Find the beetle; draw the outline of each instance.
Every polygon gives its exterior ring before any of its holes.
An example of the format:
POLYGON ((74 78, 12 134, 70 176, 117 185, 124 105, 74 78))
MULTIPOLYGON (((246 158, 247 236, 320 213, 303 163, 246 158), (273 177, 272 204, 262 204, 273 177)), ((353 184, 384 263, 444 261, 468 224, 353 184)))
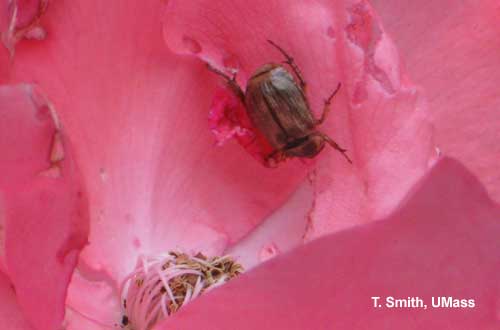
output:
POLYGON ((342 148, 331 138, 316 128, 324 122, 330 109, 331 101, 341 87, 340 82, 334 91, 324 102, 323 114, 317 120, 313 115, 306 94, 307 85, 299 68, 291 56, 273 41, 268 40, 285 58, 284 64, 288 64, 298 79, 298 84, 293 76, 282 64, 270 63, 263 65, 255 71, 248 81, 245 93, 236 82, 236 73, 231 77, 223 72, 207 64, 209 69, 226 80, 229 86, 241 100, 253 125, 262 133, 274 150, 268 157, 282 159, 294 157, 305 158, 313 158, 321 152, 326 143, 343 154, 348 162, 353 163, 346 153, 347 150, 342 148))

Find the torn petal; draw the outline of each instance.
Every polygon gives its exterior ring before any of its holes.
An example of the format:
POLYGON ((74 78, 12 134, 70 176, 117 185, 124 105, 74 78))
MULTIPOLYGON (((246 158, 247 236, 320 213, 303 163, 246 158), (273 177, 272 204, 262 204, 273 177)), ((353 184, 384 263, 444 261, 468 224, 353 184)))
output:
POLYGON ((500 169, 499 165, 500 141, 500 93, 497 85, 500 80, 500 45, 499 4, 498 0, 466 1, 443 0, 439 1, 426 0, 416 1, 386 0, 375 0, 373 5, 377 8, 405 59, 406 65, 414 80, 425 88, 428 96, 432 122, 435 127, 436 141, 443 153, 455 157, 461 161, 479 177, 495 201, 500 202, 500 169))
POLYGON ((60 327, 64 316, 66 292, 79 252, 87 242, 88 228, 89 223, 87 197, 79 172, 72 156, 71 146, 61 130, 50 103, 32 85, 19 85, 15 86, 0 86, 0 149, 2 157, 0 164, 0 217, 4 231, 4 241, 0 248, 3 252, 3 266, 15 289, 16 297, 28 320, 42 330, 56 329, 60 327))

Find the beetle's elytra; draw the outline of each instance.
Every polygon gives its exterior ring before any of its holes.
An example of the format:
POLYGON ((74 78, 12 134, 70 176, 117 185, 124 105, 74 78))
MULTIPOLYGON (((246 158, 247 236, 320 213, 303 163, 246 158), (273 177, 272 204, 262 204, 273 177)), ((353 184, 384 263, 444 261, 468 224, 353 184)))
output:
POLYGON ((236 82, 235 76, 231 77, 208 65, 210 70, 223 77, 245 105, 246 110, 253 125, 262 133, 274 150, 270 157, 281 159, 295 157, 314 158, 324 147, 326 142, 341 153, 351 163, 350 159, 346 154, 346 150, 342 148, 328 136, 316 128, 324 121, 329 111, 331 100, 340 88, 340 83, 333 93, 326 99, 321 119, 316 119, 312 114, 306 94, 306 84, 298 67, 292 58, 280 47, 268 39, 270 44, 277 48, 286 58, 285 63, 291 67, 299 82, 298 84, 291 73, 282 65, 273 63, 266 64, 256 70, 247 83, 246 91, 244 93, 236 82))

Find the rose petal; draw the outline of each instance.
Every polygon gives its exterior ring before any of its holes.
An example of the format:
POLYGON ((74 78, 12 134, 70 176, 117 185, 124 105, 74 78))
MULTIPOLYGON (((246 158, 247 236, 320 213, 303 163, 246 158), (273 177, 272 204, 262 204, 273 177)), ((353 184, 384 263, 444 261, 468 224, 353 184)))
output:
POLYGON ((17 298, 29 321, 39 329, 51 330, 59 327, 63 319, 66 292, 79 252, 87 242, 88 228, 88 206, 85 193, 73 158, 70 144, 66 139, 51 104, 31 86, 26 85, 0 87, 0 149, 2 153, 0 185, 1 218, 4 228, 4 267, 15 288, 17 298))
MULTIPOLYGON (((4 81, 7 76, 9 62, 10 56, 8 49, 0 46, 0 83, 4 83, 4 81)), ((8 5, 7 1, 0 1, 0 36, 8 29, 9 25, 9 19, 8 5)))
POLYGON ((419 184, 399 210, 383 221, 342 232, 317 240, 301 248, 266 263, 225 286, 206 295, 175 314, 172 318, 158 325, 155 329, 242 329, 321 329, 326 328, 387 329, 496 329, 499 325, 500 288, 498 281, 500 250, 498 238, 500 234, 500 208, 491 202, 480 183, 459 163, 450 159, 444 159, 419 184), (426 310, 417 308, 393 309, 373 307, 372 296, 392 296, 404 299, 408 297, 421 297, 428 306, 426 310), (475 308, 432 308, 431 296, 451 296, 458 299, 475 299, 475 308))
POLYGON ((498 1, 488 0, 479 2, 471 0, 457 2, 452 0, 438 1, 422 1, 376 0, 374 2, 404 55, 408 69, 417 82, 426 88, 432 113, 433 122, 436 128, 436 143, 443 152, 460 160, 480 178, 495 201, 500 202, 500 168, 498 164, 500 152, 500 118, 498 111, 500 104, 500 92, 497 85, 500 80, 500 44, 498 36, 500 32, 500 10, 498 1))
MULTIPOLYGON (((238 70, 238 82, 242 87, 254 70, 265 63, 282 61, 284 57, 265 40, 273 40, 287 51, 301 68, 308 85, 309 100, 318 118, 325 99, 341 81, 342 88, 334 100, 333 111, 321 129, 349 150, 349 155, 354 158, 354 166, 349 165, 335 150, 325 150, 318 158, 316 169, 315 209, 311 214, 311 224, 306 235, 306 240, 366 220, 385 216, 395 207, 408 190, 427 169, 434 150, 432 146, 430 125, 427 121, 427 107, 419 91, 411 84, 400 66, 397 51, 368 3, 364 1, 340 1, 295 2, 276 0, 256 0, 249 6, 247 1, 219 1, 197 0, 187 2, 172 0, 166 4, 164 32, 166 42, 173 51, 184 54, 193 54, 217 67, 238 70), (331 223, 333 214, 346 222, 331 223)), ((293 174, 303 178, 310 168, 304 167, 293 174)))
POLYGON ((44 23, 49 33, 43 44, 19 43, 12 73, 13 80, 36 80, 48 93, 61 113, 61 120, 72 139, 89 189, 92 222, 90 244, 83 254, 83 261, 89 269, 117 282, 133 269, 140 254, 152 254, 171 249, 203 250, 206 254, 220 253, 227 245, 237 241, 288 198, 302 176, 292 174, 303 164, 291 164, 287 171, 273 172, 256 163, 234 144, 218 148, 210 131, 207 114, 216 80, 199 62, 172 54, 166 49, 161 35, 160 2, 138 3, 134 1, 104 2, 96 1, 54 2, 44 17, 44 23))
POLYGON ((4 45, 9 51, 12 57, 14 55, 16 43, 24 38, 41 40, 45 38, 46 34, 44 29, 39 24, 40 19, 45 12, 48 6, 49 0, 8 0, 0 4, 0 16, 2 19, 0 25, 1 39, 4 45))
POLYGON ((285 204, 274 212, 259 226, 235 245, 227 250, 224 254, 229 254, 236 258, 244 267, 246 271, 261 263, 303 244, 304 234, 307 230, 310 219, 309 214, 313 208, 314 204, 312 191, 314 190, 311 180, 306 180, 301 185, 285 204))
POLYGON ((117 322, 110 324, 99 323, 94 320, 90 319, 85 316, 83 316, 73 309, 68 309, 66 313, 65 325, 67 330, 83 330, 87 329, 98 330, 120 329, 120 324, 117 322))
POLYGON ((68 330, 89 328, 96 329, 109 329, 115 327, 121 319, 120 296, 116 290, 113 281, 105 277, 101 274, 93 273, 80 263, 72 278, 69 288, 67 303, 68 308, 65 320, 68 330))
POLYGON ((29 325, 24 316, 16 300, 16 296, 14 288, 10 282, 7 276, 0 272, 0 324, 7 325, 9 330, 32 330, 33 328, 29 325))

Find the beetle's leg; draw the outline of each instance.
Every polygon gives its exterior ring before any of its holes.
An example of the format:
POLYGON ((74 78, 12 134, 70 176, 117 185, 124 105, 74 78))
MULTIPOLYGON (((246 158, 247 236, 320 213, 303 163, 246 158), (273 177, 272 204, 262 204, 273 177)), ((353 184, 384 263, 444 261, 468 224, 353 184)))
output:
POLYGON ((320 132, 319 132, 315 134, 317 134, 323 138, 327 143, 335 149, 342 153, 342 154, 346 159, 348 162, 352 164, 352 160, 346 155, 347 150, 339 146, 335 141, 325 134, 320 132))
POLYGON ((265 161, 268 167, 276 167, 278 163, 286 159, 286 155, 284 151, 284 149, 277 149, 276 151, 275 149, 272 153, 265 157, 265 161))
POLYGON ((316 121, 316 125, 318 125, 322 124, 325 120, 331 108, 330 106, 333 98, 337 93, 339 90, 341 86, 341 83, 339 83, 333 93, 324 101, 324 105, 323 112, 319 120, 316 121))
POLYGON ((292 69, 296 75, 299 80, 301 87, 304 92, 306 92, 307 85, 304 79, 301 71, 297 65, 294 61, 293 57, 292 57, 283 49, 271 40, 267 40, 270 44, 276 48, 282 53, 286 60, 286 61, 282 62, 288 64, 292 69))
POLYGON ((243 91, 238 84, 237 85, 236 78, 237 74, 235 72, 232 77, 231 77, 225 73, 219 70, 207 63, 207 68, 214 73, 222 77, 226 81, 229 86, 244 103, 244 93, 243 91))

